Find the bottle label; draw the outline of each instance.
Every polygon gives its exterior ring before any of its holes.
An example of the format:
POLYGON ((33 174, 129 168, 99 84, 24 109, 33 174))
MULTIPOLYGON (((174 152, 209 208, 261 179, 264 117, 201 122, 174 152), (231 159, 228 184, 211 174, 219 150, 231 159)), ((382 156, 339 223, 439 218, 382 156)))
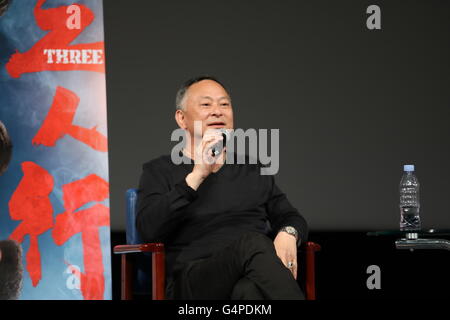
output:
POLYGON ((401 187, 400 192, 400 206, 419 206, 418 200, 416 187, 412 186, 404 186, 406 187, 401 187))

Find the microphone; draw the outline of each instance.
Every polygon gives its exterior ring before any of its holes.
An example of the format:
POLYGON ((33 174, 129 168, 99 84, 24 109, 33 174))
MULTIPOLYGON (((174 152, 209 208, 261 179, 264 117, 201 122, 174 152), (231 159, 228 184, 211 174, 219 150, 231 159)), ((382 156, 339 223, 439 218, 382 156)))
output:
POLYGON ((230 133, 225 129, 219 129, 220 133, 221 132, 223 139, 224 140, 220 141, 211 147, 212 155, 214 157, 216 157, 222 153, 223 149, 226 145, 227 140, 230 138, 230 133))

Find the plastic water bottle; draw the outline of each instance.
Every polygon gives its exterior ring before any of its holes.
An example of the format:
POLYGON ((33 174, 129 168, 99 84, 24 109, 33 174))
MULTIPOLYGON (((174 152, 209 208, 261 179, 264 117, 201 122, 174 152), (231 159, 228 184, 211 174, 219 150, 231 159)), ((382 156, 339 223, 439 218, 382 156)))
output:
POLYGON ((400 192, 400 231, 411 231, 420 230, 421 224, 419 213, 420 208, 419 193, 419 189, 420 185, 418 180, 414 173, 414 165, 404 165, 404 173, 401 179, 399 188, 400 192))

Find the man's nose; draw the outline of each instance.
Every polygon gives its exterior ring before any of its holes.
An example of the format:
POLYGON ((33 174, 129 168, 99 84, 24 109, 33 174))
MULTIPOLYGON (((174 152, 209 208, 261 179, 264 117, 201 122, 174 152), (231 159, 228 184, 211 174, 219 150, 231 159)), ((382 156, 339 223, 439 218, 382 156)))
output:
POLYGON ((211 115, 214 116, 222 116, 222 110, 219 103, 213 103, 212 109, 211 111, 211 115))

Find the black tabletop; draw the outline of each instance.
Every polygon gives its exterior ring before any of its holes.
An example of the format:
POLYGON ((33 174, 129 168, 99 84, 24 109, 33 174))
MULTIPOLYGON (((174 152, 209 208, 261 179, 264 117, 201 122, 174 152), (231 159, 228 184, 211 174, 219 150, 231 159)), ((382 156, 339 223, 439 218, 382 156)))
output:
POLYGON ((412 231, 388 230, 373 231, 367 232, 368 237, 369 236, 403 236, 408 233, 417 233, 419 237, 423 237, 444 236, 450 236, 450 229, 420 229, 422 230, 412 231))

